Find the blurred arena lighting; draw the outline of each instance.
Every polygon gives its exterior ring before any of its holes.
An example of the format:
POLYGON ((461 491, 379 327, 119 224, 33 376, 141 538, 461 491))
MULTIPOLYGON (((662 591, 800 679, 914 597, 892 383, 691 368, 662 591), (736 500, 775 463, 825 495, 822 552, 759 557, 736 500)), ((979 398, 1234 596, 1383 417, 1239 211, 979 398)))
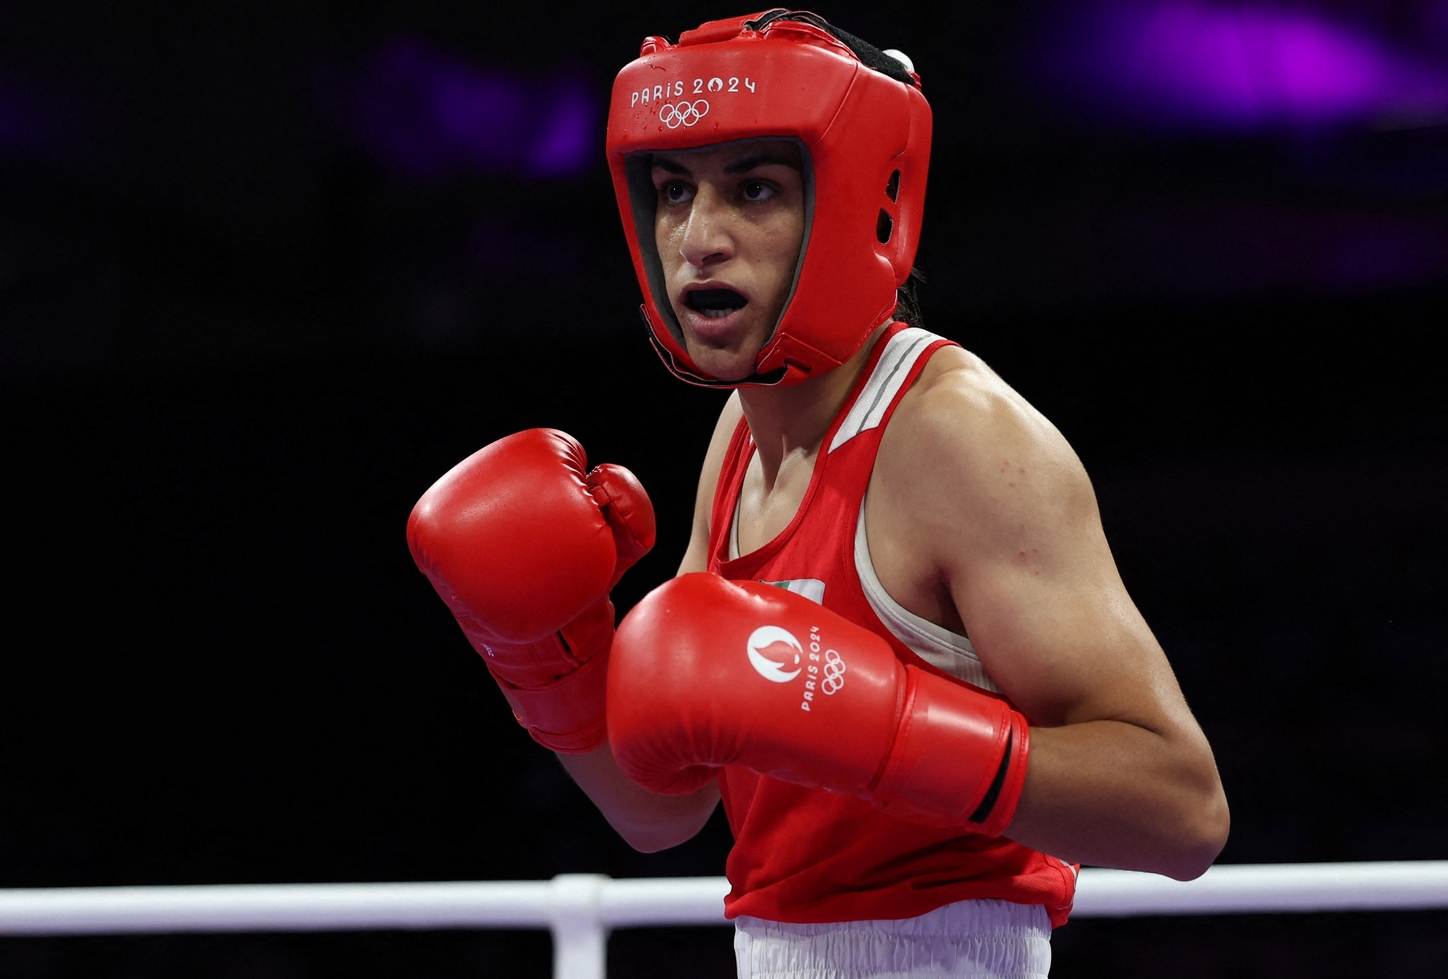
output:
POLYGON ((1362 208, 1323 212, 1293 207, 1213 203, 1170 209, 1125 207, 1100 224, 1099 239, 1110 252, 1141 256, 1132 271, 1141 278, 1131 287, 1143 295, 1173 296, 1240 293, 1283 287, 1334 295, 1441 281, 1448 273, 1448 223, 1430 214, 1399 213, 1362 208))
POLYGON ((1253 131, 1271 128, 1317 128, 1386 120, 1399 126, 1448 122, 1448 71, 1441 63, 1420 59, 1359 28, 1338 24, 1310 11, 1268 4, 1220 3, 1199 0, 1098 0, 1062 15, 1039 39, 1036 64, 1050 87, 1065 99, 1084 100, 1096 111, 1165 128, 1253 131))
POLYGON ((19 80, 0 75, 0 153, 25 157, 48 157, 65 149, 70 140, 71 119, 66 118, 68 114, 52 99, 47 99, 37 94, 32 85, 23 83, 19 80))
POLYGON ((361 67, 322 69, 317 90, 327 112, 378 161, 392 170, 417 179, 438 180, 462 172, 507 173, 534 179, 557 179, 578 176, 594 162, 602 137, 597 101, 583 76, 563 71, 527 79, 499 70, 480 68, 419 38, 403 37, 388 40, 361 67))

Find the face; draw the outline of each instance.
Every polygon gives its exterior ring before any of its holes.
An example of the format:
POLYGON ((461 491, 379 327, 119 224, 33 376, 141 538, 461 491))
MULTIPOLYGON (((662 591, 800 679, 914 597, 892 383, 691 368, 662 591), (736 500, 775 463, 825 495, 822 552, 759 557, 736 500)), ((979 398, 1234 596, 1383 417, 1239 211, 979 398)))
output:
POLYGON ((682 329, 688 354, 702 371, 723 381, 741 380, 753 373, 757 354, 772 334, 790 290, 804 234, 802 162, 798 145, 789 140, 751 140, 689 150, 655 153, 651 173, 657 196, 655 236, 670 303, 682 329))

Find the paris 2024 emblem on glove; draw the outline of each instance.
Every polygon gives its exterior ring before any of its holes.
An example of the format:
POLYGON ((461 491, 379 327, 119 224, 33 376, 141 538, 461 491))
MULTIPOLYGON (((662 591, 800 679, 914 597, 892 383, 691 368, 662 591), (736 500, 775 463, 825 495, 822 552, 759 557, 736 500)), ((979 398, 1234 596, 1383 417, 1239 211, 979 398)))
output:
POLYGON ((1029 734, 1025 719, 1002 699, 902 662, 885 639, 792 591, 759 582, 732 582, 709 572, 683 575, 655 589, 624 618, 614 639, 607 691, 609 737, 615 757, 628 776, 652 791, 675 794, 694 791, 716 778, 721 767, 739 765, 773 778, 865 798, 886 812, 921 823, 956 825, 995 835, 1009 823, 1024 781, 1029 734))

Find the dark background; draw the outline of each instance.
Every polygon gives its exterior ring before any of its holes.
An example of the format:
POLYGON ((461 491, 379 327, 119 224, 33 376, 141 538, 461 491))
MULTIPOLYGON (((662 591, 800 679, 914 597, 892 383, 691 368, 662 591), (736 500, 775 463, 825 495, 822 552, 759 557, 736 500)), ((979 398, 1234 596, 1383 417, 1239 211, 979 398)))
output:
MULTIPOLYGON (((557 425, 641 476, 660 513, 660 544, 614 595, 623 609, 671 572, 683 551, 697 468, 722 397, 674 382, 649 352, 601 149, 608 84, 646 33, 676 34, 731 8, 662 2, 570 7, 378 1, 365 4, 8 4, 0 12, 0 419, 6 574, 0 684, 0 886, 537 878, 586 870, 624 876, 720 874, 730 839, 721 818, 685 847, 645 857, 621 844, 548 754, 530 743, 408 555, 402 529, 413 500, 455 461, 522 427, 557 425)), ((819 10, 853 33, 913 56, 937 119, 923 245, 926 325, 975 349, 1066 432, 1092 473, 1117 559, 1215 749, 1235 819, 1222 863, 1448 858, 1448 735, 1443 718, 1448 452, 1441 342, 1448 298, 1448 10, 1445 1, 983 3, 837 4, 819 10), (1232 29, 1258 69, 1280 48, 1316 44, 1317 75, 1256 74, 1252 92, 1212 86, 1232 29)), ((1448 913, 1076 921, 1055 935, 1056 976, 1432 976, 1448 958, 1448 913)), ((0 973, 9 976, 546 976, 544 933, 473 933, 0 940, 0 973)), ((728 930, 621 931, 611 942, 612 976, 732 976, 728 930)))

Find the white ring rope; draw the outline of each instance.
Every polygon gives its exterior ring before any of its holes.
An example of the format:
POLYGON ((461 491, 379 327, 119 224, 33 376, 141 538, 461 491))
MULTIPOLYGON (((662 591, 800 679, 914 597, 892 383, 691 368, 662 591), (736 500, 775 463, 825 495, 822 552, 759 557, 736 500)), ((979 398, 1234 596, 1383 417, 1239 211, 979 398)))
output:
POLYGON ((1090 868, 1081 872, 1073 917, 1116 917, 1142 915, 1227 914, 1249 913, 1394 910, 1418 910, 1448 907, 1448 861, 1381 862, 1213 866, 1199 879, 1185 883, 1152 874, 1090 868))
MULTIPOLYGON (((551 928, 557 934, 621 927, 724 924, 721 901, 728 888, 723 878, 610 879, 599 875, 560 875, 551 881, 58 888, 0 890, 0 935, 70 935, 144 933, 476 928, 551 928)), ((1448 861, 1215 866, 1197 881, 1182 883, 1152 874, 1096 869, 1082 870, 1073 915, 1080 917, 1448 908, 1448 861)))

